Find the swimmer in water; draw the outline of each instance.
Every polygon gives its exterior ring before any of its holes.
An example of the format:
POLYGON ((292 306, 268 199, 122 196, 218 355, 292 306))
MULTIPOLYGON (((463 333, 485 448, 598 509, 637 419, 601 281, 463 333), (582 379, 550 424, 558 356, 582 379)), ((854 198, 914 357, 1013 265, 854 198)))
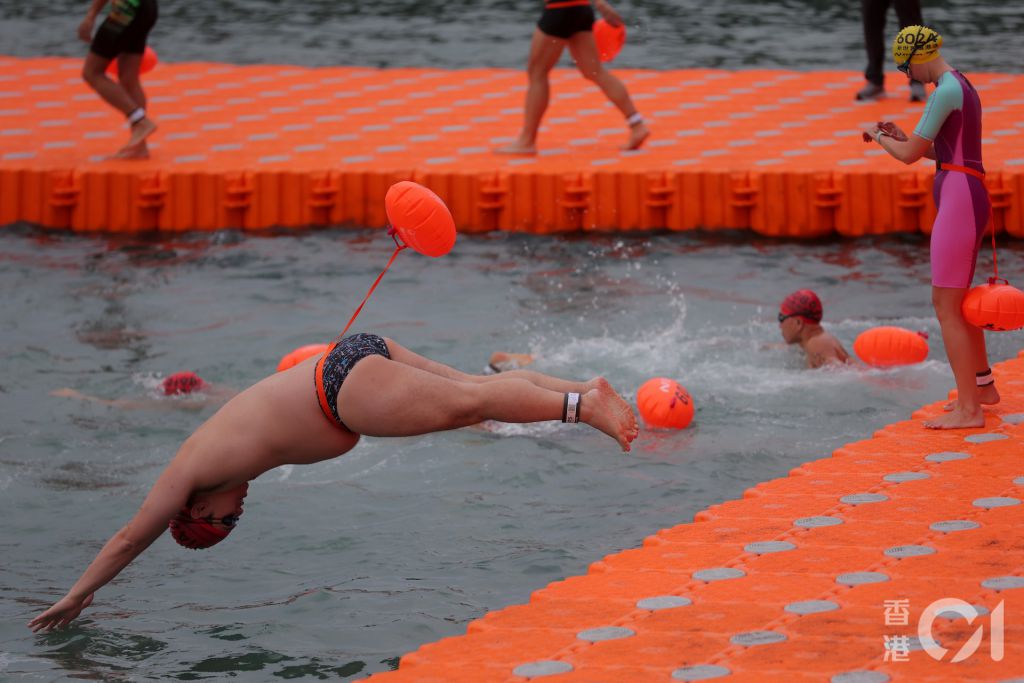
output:
POLYGON ((78 399, 92 403, 124 409, 161 409, 172 408, 188 410, 198 410, 210 405, 220 404, 238 393, 235 389, 217 384, 212 384, 204 380, 194 372, 182 371, 165 377, 161 382, 160 391, 164 397, 189 396, 189 401, 169 401, 161 398, 107 399, 83 393, 68 387, 49 392, 52 396, 78 399))
POLYGON ((95 20, 108 0, 92 0, 90 9, 78 29, 78 37, 91 45, 82 69, 82 78, 105 102, 125 115, 131 131, 129 142, 110 158, 119 159, 146 159, 150 157, 146 139, 157 130, 157 125, 146 113, 146 96, 139 77, 142 60, 149 32, 156 23, 158 12, 157 0, 112 0, 111 11, 93 38, 95 20), (106 69, 113 59, 118 59, 118 77, 116 81, 107 76, 106 69))
POLYGON ((371 334, 354 334, 333 343, 324 354, 266 378, 235 396, 188 438, 155 483, 135 516, 106 543, 94 560, 62 599, 27 624, 35 632, 67 625, 92 603, 94 593, 114 578, 169 527, 176 542, 190 549, 206 548, 224 539, 236 527, 249 482, 268 470, 288 464, 311 464, 336 457, 353 449, 362 435, 384 437, 412 436, 464 427, 486 420, 522 423, 543 421, 584 422, 613 438, 625 452, 638 434, 638 424, 629 405, 600 377, 584 382, 567 381, 527 370, 513 370, 490 376, 465 374, 416 354, 393 341, 371 334))
MULTIPOLYGON (((603 66, 592 31, 595 18, 590 0, 546 0, 545 8, 534 32, 527 66, 528 82, 523 126, 516 141, 495 151, 502 154, 533 155, 537 153, 536 141, 541 122, 549 103, 550 95, 549 76, 566 46, 569 50, 581 74, 596 84, 625 117, 629 132, 623 150, 639 149, 651 133, 634 105, 624 84, 603 66)), ((621 16, 604 0, 595 0, 596 8, 610 25, 617 27, 623 24, 621 16)))
POLYGON ((781 303, 778 318, 780 332, 787 344, 799 344, 806 355, 806 360, 808 368, 816 368, 828 365, 844 365, 852 362, 851 358, 840 342, 822 327, 823 308, 819 298, 812 290, 802 289, 788 295, 781 303))
POLYGON ((910 137, 892 122, 882 122, 864 131, 865 142, 875 141, 890 155, 906 164, 914 164, 923 157, 936 160, 933 194, 937 210, 930 237, 930 255, 932 278, 932 300, 957 389, 957 399, 946 406, 948 414, 924 422, 926 427, 936 429, 982 428, 985 421, 981 406, 996 404, 1000 399, 989 364, 982 330, 968 323, 962 314, 962 302, 973 280, 979 248, 991 215, 991 204, 984 180, 985 173, 982 161, 982 110, 978 93, 965 76, 951 67, 939 53, 943 38, 932 29, 922 26, 908 26, 900 31, 893 44, 893 54, 899 70, 909 78, 937 85, 927 102, 923 115, 910 137))

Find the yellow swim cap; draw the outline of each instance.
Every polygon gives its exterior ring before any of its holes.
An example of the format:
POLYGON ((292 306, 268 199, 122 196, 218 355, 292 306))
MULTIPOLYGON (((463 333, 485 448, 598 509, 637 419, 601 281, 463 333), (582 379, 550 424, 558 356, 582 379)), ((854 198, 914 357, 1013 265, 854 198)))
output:
POLYGON ((942 38, 936 31, 924 26, 912 25, 904 28, 898 33, 893 43, 892 50, 893 58, 897 64, 902 64, 909 58, 914 65, 928 62, 939 56, 939 49, 943 43, 942 38))

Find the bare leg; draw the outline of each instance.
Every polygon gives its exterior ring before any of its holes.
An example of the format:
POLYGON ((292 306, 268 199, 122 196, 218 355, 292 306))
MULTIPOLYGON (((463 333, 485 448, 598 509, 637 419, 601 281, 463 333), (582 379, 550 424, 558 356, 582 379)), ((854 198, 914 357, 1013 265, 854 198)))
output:
POLYGON ((925 422, 926 427, 936 429, 950 429, 973 428, 984 426, 984 421, 979 392, 975 382, 976 364, 985 347, 977 348, 978 336, 971 329, 981 333, 964 319, 961 307, 967 289, 955 288, 933 287, 933 303, 942 332, 944 345, 953 372, 957 390, 957 406, 948 414, 925 422))
POLYGON ((508 378, 524 379, 539 387, 563 393, 574 392, 583 394, 597 386, 598 379, 593 379, 587 382, 579 382, 552 377, 535 371, 523 370, 513 370, 494 375, 476 375, 465 373, 417 354, 402 346, 390 338, 385 338, 389 351, 393 360, 445 378, 461 382, 478 383, 486 383, 508 378))
MULTIPOLYGON (((147 109, 147 99, 139 76, 142 58, 142 54, 131 54, 123 53, 118 58, 119 82, 139 108, 147 109)), ((132 140, 117 154, 118 158, 131 158, 144 159, 149 158, 149 152, 145 139, 156 130, 156 125, 148 116, 132 127, 132 140)))
POLYGON ((528 80, 523 127, 515 143, 496 149, 497 153, 531 155, 536 153, 536 140, 540 125, 549 103, 550 95, 549 75, 560 57, 564 48, 565 41, 545 34, 536 28, 533 35, 527 68, 528 80))
MULTIPOLYGON (((354 432, 371 436, 410 436, 465 427, 488 419, 513 423, 522 423, 557 420, 562 418, 564 393, 540 387, 522 378, 497 376, 486 382, 465 382, 451 379, 381 356, 369 356, 360 361, 351 371, 338 394, 338 408, 341 419, 354 432)), ((596 387, 585 393, 580 400, 580 420, 616 439, 625 452, 638 432, 637 422, 628 404, 603 380, 599 380, 596 387)))
MULTIPOLYGON (((598 85, 606 96, 620 111, 628 119, 638 113, 624 84, 613 74, 606 69, 601 62, 592 31, 576 33, 568 39, 569 48, 576 65, 583 76, 598 85)), ((630 127, 628 140, 622 149, 631 150, 638 149, 649 136, 651 132, 642 121, 630 127)))
MULTIPOLYGON (((989 369, 986 345, 983 331, 972 325, 967 325, 971 339, 971 348, 974 354, 974 365, 975 373, 979 373, 989 369)), ((1002 400, 994 382, 978 389, 979 402, 983 405, 996 405, 1002 400)), ((955 410, 958 402, 954 399, 946 404, 943 409, 948 412, 955 410)))
MULTIPOLYGON (((137 101, 122 83, 133 83, 140 93, 142 88, 138 83, 138 73, 141 62, 141 55, 122 55, 119 59, 119 78, 124 79, 120 82, 111 79, 104 73, 111 60, 90 51, 87 55, 83 68, 82 77, 108 104, 123 113, 126 117, 145 104, 144 94, 141 102, 137 101)), ((131 137, 127 145, 116 154, 115 158, 139 158, 146 138, 156 130, 156 124, 146 116, 132 125, 131 137)))

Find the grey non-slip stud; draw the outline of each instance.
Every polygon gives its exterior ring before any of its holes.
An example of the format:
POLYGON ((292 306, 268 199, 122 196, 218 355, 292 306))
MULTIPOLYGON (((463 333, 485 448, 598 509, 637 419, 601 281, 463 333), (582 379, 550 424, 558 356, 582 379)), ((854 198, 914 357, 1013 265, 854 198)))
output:
POLYGON ((611 626, 606 626, 585 630, 578 633, 576 638, 592 642, 597 642, 620 639, 630 637, 635 635, 634 631, 628 628, 611 626))
POLYGON ((882 494, 864 493, 859 493, 844 496, 839 500, 843 503, 855 505, 882 502, 888 500, 888 497, 882 494))
POLYGON ((564 673, 574 670, 572 665, 567 662, 552 660, 542 660, 526 663, 518 666, 513 669, 513 675, 529 678, 536 678, 564 673))
POLYGON ((964 438, 965 441, 972 443, 978 444, 1002 440, 1008 439, 1010 437, 1004 434, 990 433, 983 434, 970 435, 964 438))
POLYGON ((980 498, 973 501, 973 506, 990 509, 991 508, 1005 507, 1018 505, 1022 502, 1019 499, 1011 497, 989 497, 987 498, 980 498))
POLYGON ((900 483, 919 480, 928 479, 931 475, 925 472, 919 472, 908 471, 889 474, 882 478, 886 481, 896 483, 900 483))
POLYGON ((795 520, 793 525, 804 528, 815 528, 832 526, 842 524, 843 520, 835 517, 827 516, 812 516, 795 520))
POLYGON ((845 585, 852 586, 885 582, 890 579, 885 573, 863 571, 865 572, 851 572, 842 574, 836 577, 836 582, 845 585))
POLYGON ((699 580, 707 582, 739 578, 745 576, 745 572, 738 569, 721 567, 702 570, 697 571, 693 574, 693 578, 699 580))
POLYGON ((1017 424, 1024 423, 1024 413, 1013 413, 1015 414, 1002 415, 1001 418, 1004 422, 1011 424, 1017 424))
POLYGON ((1013 484, 1020 486, 1024 486, 1024 476, 1020 477, 1018 477, 1013 480, 1013 484))
POLYGON ((636 604, 637 608, 648 610, 655 611, 686 606, 692 604, 692 600, 688 598, 680 596, 658 596, 639 600, 636 604))
POLYGON ((760 630, 736 634, 730 638, 730 642, 737 645, 746 646, 755 646, 771 644, 785 641, 787 638, 784 634, 772 631, 760 630))
POLYGON ((699 665, 683 667, 672 672, 672 679, 683 681, 703 681, 730 675, 731 671, 727 668, 723 666, 702 664, 704 665, 699 665))
POLYGON ((938 463, 961 460, 970 458, 969 454, 961 452, 938 452, 927 455, 925 459, 931 462, 938 462, 938 463))
POLYGON ((781 541, 763 541, 761 542, 755 542, 747 544, 743 549, 747 552, 759 554, 765 554, 789 551, 797 547, 792 543, 781 541))
MULTIPOLYGON (((951 610, 946 610, 936 613, 937 617, 953 620, 967 618, 958 612, 951 610)), ((990 612, 986 606, 979 604, 972 604, 971 607, 973 607, 976 612, 977 616, 987 616, 990 612)))
POLYGON ((932 523, 929 528, 932 530, 945 533, 975 529, 981 526, 979 523, 967 520, 949 520, 932 523))
POLYGON ((886 683, 891 680, 889 676, 883 672, 861 670, 847 672, 835 675, 830 679, 831 683, 886 683))
POLYGON ((934 554, 936 550, 928 546, 918 545, 905 545, 888 548, 884 554, 891 557, 902 558, 914 557, 934 554))
POLYGON ((839 609, 839 604, 829 600, 809 600, 805 601, 792 602, 784 607, 785 611, 801 615, 805 615, 821 613, 839 609))
POLYGON ((1004 576, 987 579, 981 582, 982 587, 994 590, 1006 590, 1011 589, 1024 588, 1024 576, 1004 576))

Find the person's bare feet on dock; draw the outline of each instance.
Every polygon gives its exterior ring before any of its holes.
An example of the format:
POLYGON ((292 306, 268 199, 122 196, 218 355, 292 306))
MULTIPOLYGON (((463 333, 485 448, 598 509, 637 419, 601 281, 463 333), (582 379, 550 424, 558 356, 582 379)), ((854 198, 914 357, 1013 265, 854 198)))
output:
POLYGON ((530 156, 537 154, 536 144, 528 144, 517 140, 517 141, 505 146, 497 148, 494 151, 499 154, 530 156))
POLYGON ((121 148, 120 150, 108 158, 114 160, 145 160, 150 158, 149 149, 144 139, 143 141, 134 145, 130 143, 121 148))
POLYGON ((604 378, 598 377, 586 384, 591 387, 580 399, 580 417, 582 421, 612 437, 618 442, 624 451, 630 451, 630 444, 636 437, 639 431, 637 420, 629 405, 611 386, 604 378))
POLYGON ((930 429, 944 430, 949 429, 960 429, 979 428, 984 426, 985 420, 983 412, 980 406, 974 411, 967 412, 958 404, 956 408, 948 413, 924 422, 924 427, 930 429))
MULTIPOLYGON (((1001 398, 996 388, 994 383, 978 388, 979 396, 979 403, 982 405, 995 405, 999 403, 1001 398)), ((951 412, 957 409, 959 404, 956 398, 943 405, 944 412, 951 412)))
POLYGON ((145 140, 157 130, 157 126, 155 122, 147 116, 131 125, 131 136, 129 141, 125 148, 135 146, 145 142, 145 140))
POLYGON ((626 151, 630 151, 640 149, 651 133, 645 123, 642 122, 630 128, 630 133, 628 142, 621 148, 626 151))

